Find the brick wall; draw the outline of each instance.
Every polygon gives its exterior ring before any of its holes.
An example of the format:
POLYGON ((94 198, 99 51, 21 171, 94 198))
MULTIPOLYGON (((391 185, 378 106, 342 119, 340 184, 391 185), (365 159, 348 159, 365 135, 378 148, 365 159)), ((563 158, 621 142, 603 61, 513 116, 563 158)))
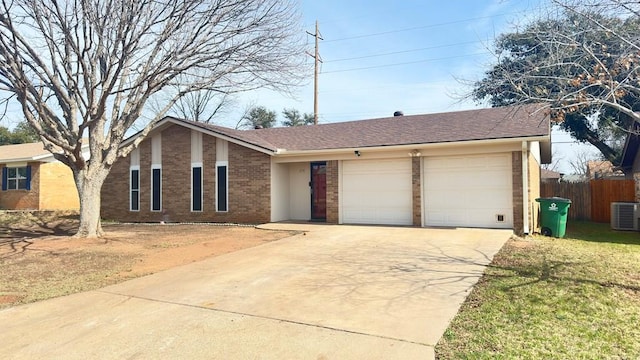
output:
MULTIPOLYGON (((101 217, 108 220, 131 221, 138 221, 139 212, 129 212, 129 177, 130 157, 118 159, 111 168, 110 172, 105 181, 101 190, 101 217)), ((144 207, 142 197, 140 200, 140 208, 149 209, 144 207)), ((142 148, 148 143, 145 141, 139 146, 142 148)), ((143 151, 141 150, 141 157, 143 151)), ((141 187, 143 186, 141 181, 141 187)))
POLYGON ((151 196, 151 138, 147 139, 140 144, 140 211, 129 211, 129 157, 118 160, 114 166, 102 189, 102 218, 120 221, 145 222, 155 222, 163 220, 174 222, 209 222, 262 223, 270 221, 270 156, 229 142, 228 193, 228 212, 216 212, 215 186, 216 138, 203 134, 203 211, 191 212, 191 130, 175 124, 162 131, 162 206, 164 212, 150 212, 151 196))
POLYGON ((522 165, 522 154, 519 150, 512 152, 512 174, 513 208, 513 218, 514 232, 518 235, 523 235, 524 231, 523 214, 523 191, 522 186, 523 182, 522 165))
POLYGON ((412 157, 412 201, 413 211, 412 209, 413 217, 413 226, 422 226, 422 219, 421 208, 422 198, 420 188, 421 190, 421 182, 420 169, 421 157, 412 157))
MULTIPOLYGON (((39 209, 40 170, 40 163, 36 162, 28 163, 31 168, 31 190, 12 190, 0 191, 0 209, 17 210, 35 210, 39 209)), ((6 165, 0 165, 0 175, 4 166, 6 165)))
POLYGON ((330 224, 339 224, 339 201, 338 197, 339 193, 338 160, 326 161, 326 222, 330 224))

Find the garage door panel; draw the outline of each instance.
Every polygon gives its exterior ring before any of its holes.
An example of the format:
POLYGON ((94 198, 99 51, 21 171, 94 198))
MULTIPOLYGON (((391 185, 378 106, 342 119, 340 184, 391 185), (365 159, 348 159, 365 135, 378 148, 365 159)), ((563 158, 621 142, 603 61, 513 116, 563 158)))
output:
POLYGON ((459 156, 425 158, 423 170, 424 187, 423 192, 426 225, 436 226, 502 227, 509 228, 513 227, 512 211, 512 191, 511 154, 491 154, 487 155, 459 156), (501 215, 501 222, 497 216, 501 215))
POLYGON ((412 200, 411 163, 409 159, 367 160, 344 161, 342 165, 341 211, 343 223, 379 224, 412 225, 412 200))

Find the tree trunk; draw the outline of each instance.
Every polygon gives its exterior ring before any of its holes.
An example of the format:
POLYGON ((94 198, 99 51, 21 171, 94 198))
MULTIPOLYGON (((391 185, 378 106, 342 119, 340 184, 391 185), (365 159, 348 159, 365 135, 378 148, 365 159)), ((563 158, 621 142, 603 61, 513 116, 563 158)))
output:
POLYGON ((80 222, 78 230, 74 237, 85 238, 95 238, 100 237, 104 234, 101 225, 101 217, 100 213, 101 207, 101 189, 108 172, 102 168, 97 171, 83 170, 78 173, 75 177, 80 200, 80 222))

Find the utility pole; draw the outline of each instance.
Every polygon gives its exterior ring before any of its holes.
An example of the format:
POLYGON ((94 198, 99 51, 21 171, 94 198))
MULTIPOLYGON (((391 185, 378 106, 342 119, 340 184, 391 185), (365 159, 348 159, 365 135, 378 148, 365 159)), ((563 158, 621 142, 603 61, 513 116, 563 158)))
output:
POLYGON ((306 33, 310 35, 315 37, 315 53, 311 55, 308 51, 307 54, 314 58, 315 62, 314 67, 314 125, 318 125, 318 86, 319 64, 322 60, 319 54, 319 40, 323 40, 323 39, 319 31, 318 21, 316 19, 315 26, 315 33, 313 34, 308 32, 306 33))

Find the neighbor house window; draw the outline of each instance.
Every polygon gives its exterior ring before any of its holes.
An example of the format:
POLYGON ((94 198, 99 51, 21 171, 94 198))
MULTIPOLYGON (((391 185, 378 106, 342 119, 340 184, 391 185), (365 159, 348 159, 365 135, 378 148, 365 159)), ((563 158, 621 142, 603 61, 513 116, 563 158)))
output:
POLYGON ((202 187, 202 164, 193 164, 192 167, 192 211, 202 211, 203 194, 202 187))
POLYGON ((31 166, 26 166, 22 167, 7 167, 3 168, 2 173, 2 190, 30 190, 31 174, 31 166))
POLYGON ((130 170, 130 211, 139 211, 140 193, 140 187, 139 168, 133 166, 130 170))
POLYGON ((216 167, 216 210, 219 212, 224 212, 228 211, 228 162, 217 162, 216 167))
POLYGON ((152 180, 151 185, 152 189, 151 194, 151 211, 161 211, 162 205, 161 190, 162 192, 161 185, 162 185, 161 181, 162 169, 158 166, 154 166, 152 169, 152 180))

